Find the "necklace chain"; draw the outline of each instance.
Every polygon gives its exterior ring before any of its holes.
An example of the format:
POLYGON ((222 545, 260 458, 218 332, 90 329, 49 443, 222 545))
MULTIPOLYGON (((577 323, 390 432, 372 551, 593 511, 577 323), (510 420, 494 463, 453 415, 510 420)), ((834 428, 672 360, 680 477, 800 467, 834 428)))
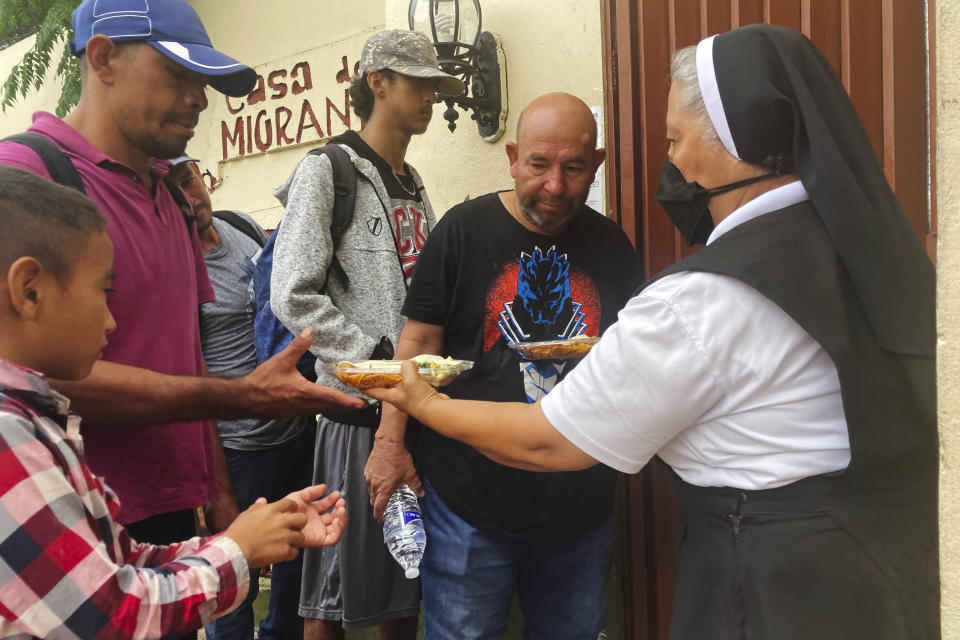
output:
POLYGON ((414 183, 414 189, 411 191, 403 182, 400 178, 400 174, 393 170, 393 175, 396 181, 406 193, 412 197, 415 197, 417 192, 415 181, 414 183))

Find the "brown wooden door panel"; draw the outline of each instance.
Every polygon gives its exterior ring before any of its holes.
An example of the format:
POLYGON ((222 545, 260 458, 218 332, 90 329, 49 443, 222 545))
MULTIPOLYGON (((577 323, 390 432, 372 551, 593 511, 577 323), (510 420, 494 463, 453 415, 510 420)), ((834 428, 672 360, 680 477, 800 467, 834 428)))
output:
POLYGON ((763 22, 782 25, 798 30, 802 30, 802 5, 806 4, 800 0, 766 0, 765 14, 763 22))
MULTIPOLYGON (((669 61, 675 49, 694 44, 708 35, 751 23, 768 22, 796 28, 808 36, 837 71, 854 104, 885 173, 918 236, 927 234, 928 122, 926 108, 925 10, 922 0, 603 0, 605 17, 609 201, 612 212, 643 254, 648 275, 653 275, 690 252, 653 196, 666 153, 664 121, 668 89, 669 61)), ((671 471, 656 460, 639 474, 623 479, 620 492, 624 526, 625 592, 628 638, 647 640, 668 638, 673 583, 676 509, 673 499, 671 471)))
MULTIPOLYGON (((656 186, 666 149, 666 133, 662 107, 666 102, 669 89, 668 74, 669 61, 672 51, 669 40, 663 36, 670 32, 673 3, 644 3, 640 13, 641 59, 631 67, 640 77, 642 108, 640 114, 639 140, 640 164, 642 169, 641 194, 643 228, 639 236, 643 238, 655 237, 664 238, 673 235, 673 225, 657 204, 655 198, 656 186)), ((644 256, 648 273, 652 273, 675 261, 674 247, 668 242, 653 244, 643 242, 644 256)))
POLYGON ((878 158, 883 155, 883 65, 876 62, 882 58, 883 46, 882 14, 880 0, 860 0, 848 8, 848 29, 841 55, 841 77, 873 145, 878 158), (849 25, 857 25, 857 29, 849 30, 849 25))
POLYGON ((891 46, 884 49, 885 88, 884 95, 884 171, 919 238, 923 238, 928 233, 927 208, 927 128, 925 32, 925 14, 922 6, 900 0, 884 0, 884 12, 892 14, 885 24, 886 40, 891 41, 891 46))
MULTIPOLYGON (((702 31, 702 37, 715 33, 720 33, 728 30, 732 28, 731 21, 731 2, 713 2, 703 1, 696 4, 700 4, 702 31)), ((699 41, 699 37, 689 44, 699 41)))
POLYGON ((817 47, 839 74, 840 70, 841 52, 843 37, 841 0, 805 0, 801 16, 801 29, 817 47))
MULTIPOLYGON (((633 37, 636 12, 633 0, 603 0, 605 19, 603 32, 606 62, 605 66, 606 76, 605 106, 608 117, 629 112, 642 103, 639 93, 639 77, 633 72, 632 61, 636 59, 640 41, 633 37), (623 65, 618 61, 621 56, 624 61, 623 65)), ((642 190, 637 180, 641 175, 638 158, 632 151, 639 148, 639 134, 636 130, 639 124, 636 118, 628 118, 616 123, 616 133, 612 130, 607 133, 607 175, 619 177, 608 181, 608 200, 611 213, 634 244, 639 246, 638 230, 643 226, 638 217, 642 209, 639 199, 642 190)))
POLYGON ((769 0, 740 0, 731 2, 731 23, 737 25, 743 25, 764 22, 764 18, 768 11, 769 7, 769 0))

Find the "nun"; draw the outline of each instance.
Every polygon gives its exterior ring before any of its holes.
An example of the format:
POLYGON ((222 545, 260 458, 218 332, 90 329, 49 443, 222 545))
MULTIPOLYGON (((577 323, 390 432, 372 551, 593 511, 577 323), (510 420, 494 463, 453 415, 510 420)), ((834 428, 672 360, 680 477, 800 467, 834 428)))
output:
POLYGON ((801 33, 774 25, 752 25, 709 38, 674 55, 667 115, 668 153, 657 198, 687 241, 707 246, 659 274, 632 298, 589 355, 537 405, 449 400, 418 380, 415 366, 406 363, 401 387, 370 391, 443 434, 466 442, 502 464, 543 471, 583 469, 599 462, 632 474, 658 454, 675 472, 680 513, 677 576, 671 639, 939 639, 937 508, 937 449, 934 367, 934 271, 883 176, 850 100, 827 62, 801 33))

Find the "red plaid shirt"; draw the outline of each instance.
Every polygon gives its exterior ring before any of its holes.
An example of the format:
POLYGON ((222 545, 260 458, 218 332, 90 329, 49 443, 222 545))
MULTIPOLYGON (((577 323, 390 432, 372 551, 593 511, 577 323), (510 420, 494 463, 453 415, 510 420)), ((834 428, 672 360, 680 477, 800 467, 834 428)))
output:
POLYGON ((248 567, 239 547, 228 537, 195 538, 169 547, 136 543, 114 518, 121 508, 115 494, 85 465, 79 433, 79 417, 68 413, 69 400, 50 389, 41 375, 0 359, 0 617, 0 638, 29 637, 75 639, 154 638, 182 635, 231 610, 243 600, 249 588, 248 567))

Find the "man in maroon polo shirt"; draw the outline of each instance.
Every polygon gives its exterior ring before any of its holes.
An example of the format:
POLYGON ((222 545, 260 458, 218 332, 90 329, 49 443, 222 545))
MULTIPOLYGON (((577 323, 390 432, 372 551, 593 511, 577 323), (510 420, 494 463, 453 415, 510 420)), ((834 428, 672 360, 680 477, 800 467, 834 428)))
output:
MULTIPOLYGON (((188 229, 178 207, 162 179, 170 167, 167 159, 181 155, 207 102, 205 86, 235 97, 250 92, 257 76, 252 69, 213 49, 199 17, 185 0, 157 3, 117 0, 108 7, 86 0, 73 13, 74 40, 70 51, 81 58, 82 90, 78 107, 63 120, 38 112, 29 131, 53 140, 74 164, 87 192, 108 220, 107 230, 115 248, 116 281, 108 302, 119 327, 90 376, 81 382, 52 382, 54 387, 72 399, 72 408, 83 416, 86 453, 91 466, 118 492, 123 508, 118 518, 138 540, 163 544, 193 536, 193 508, 207 504, 212 528, 223 529, 237 512, 228 481, 217 482, 223 455, 211 419, 245 416, 288 416, 361 407, 362 401, 304 380, 293 365, 311 342, 310 334, 299 335, 289 349, 243 378, 228 380, 206 377, 199 336, 198 306, 215 299, 195 231, 188 229)), ((0 162, 50 177, 41 160, 28 146, 7 141, 0 145, 0 162)))

